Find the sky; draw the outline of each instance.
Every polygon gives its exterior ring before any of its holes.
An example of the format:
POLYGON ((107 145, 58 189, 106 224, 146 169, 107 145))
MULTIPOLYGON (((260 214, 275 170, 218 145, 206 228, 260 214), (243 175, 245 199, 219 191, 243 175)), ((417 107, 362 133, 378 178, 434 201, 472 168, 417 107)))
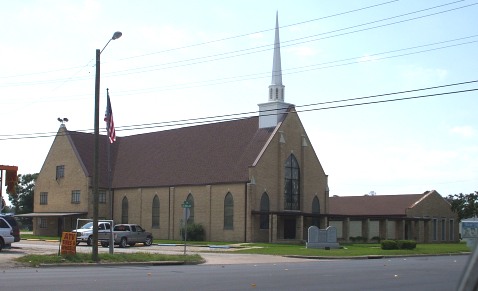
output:
POLYGON ((478 191, 478 57, 478 1, 416 0, 389 1, 385 0, 344 1, 324 0, 271 1, 267 0, 217 1, 136 1, 108 0, 102 1, 25 0, 3 2, 0 18, 0 164, 19 166, 19 174, 39 173, 61 123, 56 118, 68 118, 67 129, 75 131, 94 132, 95 51, 104 47, 115 31, 122 31, 122 37, 109 43, 101 54, 100 134, 106 133, 103 118, 106 107, 106 88, 110 94, 117 136, 126 136, 198 124, 198 118, 210 122, 231 114, 258 115, 258 104, 268 102, 268 87, 271 81, 275 18, 279 14, 283 83, 285 87, 285 101, 295 105, 313 147, 329 179, 330 195, 348 196, 374 193, 378 195, 423 193, 428 190, 437 190, 442 196, 478 191))

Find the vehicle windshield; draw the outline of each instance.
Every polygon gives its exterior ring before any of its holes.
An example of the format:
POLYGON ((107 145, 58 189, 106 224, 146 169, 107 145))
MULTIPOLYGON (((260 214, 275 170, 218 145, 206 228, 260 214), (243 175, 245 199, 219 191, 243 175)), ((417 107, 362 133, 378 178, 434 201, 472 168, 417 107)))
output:
POLYGON ((92 229, 93 225, 93 224, 94 223, 91 222, 87 223, 80 228, 81 229, 92 229))

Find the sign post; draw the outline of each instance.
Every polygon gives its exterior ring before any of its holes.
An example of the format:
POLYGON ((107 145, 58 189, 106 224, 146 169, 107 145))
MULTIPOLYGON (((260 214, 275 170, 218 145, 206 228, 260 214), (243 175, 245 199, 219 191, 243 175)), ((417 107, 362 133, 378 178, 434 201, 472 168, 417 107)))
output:
POLYGON ((186 255, 187 234, 187 221, 189 217, 189 211, 191 207, 191 205, 188 201, 184 201, 182 205, 184 216, 184 255, 186 255))

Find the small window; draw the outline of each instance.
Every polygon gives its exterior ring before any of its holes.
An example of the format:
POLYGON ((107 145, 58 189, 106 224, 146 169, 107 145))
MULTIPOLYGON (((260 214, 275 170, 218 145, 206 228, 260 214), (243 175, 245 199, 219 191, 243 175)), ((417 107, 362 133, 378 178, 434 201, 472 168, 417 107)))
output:
POLYGON ((63 178, 64 178, 64 165, 60 165, 56 167, 56 180, 63 178))
POLYGON ((99 190, 99 194, 98 201, 99 203, 104 204, 106 203, 106 191, 104 190, 99 190))
POLYGON ((132 232, 136 232, 137 231, 136 226, 132 225, 131 226, 131 230, 132 232))
POLYGON ((40 218, 40 228, 47 228, 48 226, 48 222, 47 218, 40 218))
POLYGON ((47 205, 48 203, 48 192, 40 192, 40 205, 47 205))
POLYGON ((438 240, 438 226, 437 219, 433 219, 433 239, 434 241, 438 240))
POLYGON ((80 202, 80 190, 74 190, 72 191, 71 202, 73 204, 79 204, 80 202))

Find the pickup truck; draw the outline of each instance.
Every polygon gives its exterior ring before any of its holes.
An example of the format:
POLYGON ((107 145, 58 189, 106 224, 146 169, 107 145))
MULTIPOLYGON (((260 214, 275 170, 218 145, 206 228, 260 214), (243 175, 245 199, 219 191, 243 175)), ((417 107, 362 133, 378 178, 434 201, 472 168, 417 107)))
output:
MULTIPOLYGON (((86 242, 87 245, 90 246, 92 245, 93 237, 93 222, 88 222, 80 228, 78 229, 72 230, 72 232, 76 232, 77 236, 76 241, 77 239, 77 245, 81 242, 86 242)), ((109 233, 110 228, 110 223, 108 222, 98 222, 98 231, 99 233, 103 231, 105 231, 109 233)))
MULTIPOLYGON (((118 224, 114 226, 113 233, 114 244, 122 248, 129 246, 133 246, 137 243, 142 243, 146 246, 150 246, 153 241, 153 237, 151 233, 144 230, 140 225, 134 224, 118 224)), ((109 247, 110 234, 110 230, 103 230, 98 232, 98 239, 100 242, 102 247, 109 247)))

